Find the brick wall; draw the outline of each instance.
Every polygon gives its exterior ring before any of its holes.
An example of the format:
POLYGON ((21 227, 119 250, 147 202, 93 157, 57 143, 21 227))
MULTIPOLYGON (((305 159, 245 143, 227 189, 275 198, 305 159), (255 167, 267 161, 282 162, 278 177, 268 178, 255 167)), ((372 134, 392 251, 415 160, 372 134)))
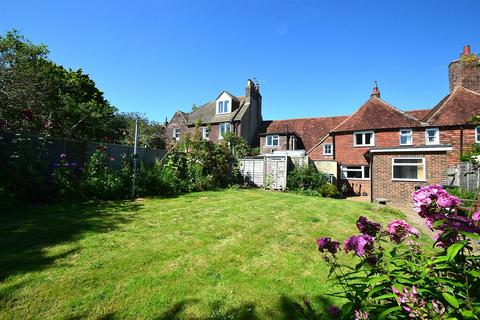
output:
POLYGON ((187 127, 185 120, 181 115, 177 112, 168 124, 166 130, 166 144, 169 148, 170 147, 176 142, 173 138, 173 130, 177 128, 181 129, 180 130, 180 141, 181 141, 185 133, 190 131, 187 127))
POLYGON ((324 160, 328 161, 333 160, 333 155, 329 156, 323 154, 323 145, 326 144, 332 144, 332 149, 333 147, 333 139, 331 136, 324 140, 321 144, 320 144, 313 148, 308 155, 311 160, 324 160))
POLYGON ((374 155, 372 167, 373 187, 372 199, 381 198, 391 199, 391 203, 404 205, 410 203, 410 197, 416 186, 431 184, 445 184, 446 178, 446 172, 448 164, 447 159, 448 157, 446 153, 434 152, 422 154, 380 154, 374 155), (426 181, 396 181, 392 180, 392 158, 399 158, 397 157, 412 158, 425 158, 426 181))
POLYGON ((370 195, 371 193, 371 181, 366 179, 357 179, 351 180, 353 179, 346 180, 343 179, 339 180, 339 187, 341 191, 342 185, 342 184, 346 185, 348 194, 360 195, 360 196, 366 193, 366 195, 370 195))
POLYGON ((287 136, 285 135, 279 135, 279 145, 277 146, 267 146, 266 143, 267 137, 265 136, 261 136, 260 139, 260 153, 262 154, 266 154, 279 150, 288 150, 287 143, 287 136))

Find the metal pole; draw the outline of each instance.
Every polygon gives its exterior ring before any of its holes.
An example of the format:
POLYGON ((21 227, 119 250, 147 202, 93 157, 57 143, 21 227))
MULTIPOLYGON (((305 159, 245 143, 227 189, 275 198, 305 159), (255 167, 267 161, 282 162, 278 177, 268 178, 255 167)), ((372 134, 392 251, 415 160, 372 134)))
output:
POLYGON ((138 130, 138 116, 135 120, 135 125, 134 144, 134 151, 133 168, 132 183, 132 187, 131 194, 133 200, 135 197, 135 185, 137 174, 137 150, 138 130))

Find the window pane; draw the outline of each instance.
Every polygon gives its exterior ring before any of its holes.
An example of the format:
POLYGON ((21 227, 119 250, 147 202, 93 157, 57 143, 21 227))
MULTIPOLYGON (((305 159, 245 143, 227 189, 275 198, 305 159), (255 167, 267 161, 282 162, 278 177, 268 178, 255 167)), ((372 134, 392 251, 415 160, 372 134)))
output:
POLYGON ((411 144, 411 136, 406 135, 402 135, 400 138, 400 144, 405 145, 411 144))
POLYGON ((228 101, 224 101, 224 110, 223 112, 225 113, 229 112, 229 101, 227 100, 228 101))
POLYGON ((371 144, 372 133, 365 133, 364 135, 365 143, 363 144, 367 145, 371 144))
POLYGON ((362 167, 360 166, 348 166, 344 168, 347 170, 357 170, 361 171, 362 167))
POLYGON ((420 164, 422 163, 422 159, 421 158, 415 159, 406 159, 396 158, 398 159, 394 159, 394 163, 397 164, 420 164))
POLYGON ((369 178, 370 176, 369 177, 369 172, 370 168, 367 166, 365 166, 364 169, 364 178, 369 178))
POLYGON ((218 106, 218 112, 216 113, 223 113, 223 101, 219 101, 218 106))
POLYGON ((417 166, 394 166, 393 171, 393 177, 399 179, 418 179, 418 171, 419 171, 417 166))
POLYGON ((361 179, 362 177, 362 171, 346 171, 346 174, 347 178, 356 178, 361 179))
POLYGON ((361 145, 363 144, 362 137, 364 135, 360 134, 355 134, 355 144, 357 145, 361 145))

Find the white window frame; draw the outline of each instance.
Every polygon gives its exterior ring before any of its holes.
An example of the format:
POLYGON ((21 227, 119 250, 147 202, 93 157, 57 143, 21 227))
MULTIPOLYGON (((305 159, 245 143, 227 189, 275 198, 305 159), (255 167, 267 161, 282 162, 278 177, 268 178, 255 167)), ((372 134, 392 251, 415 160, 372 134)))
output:
POLYGON ((175 140, 179 140, 180 139, 181 129, 179 128, 173 128, 172 135, 172 136, 175 140), (177 134, 178 132, 178 136, 177 134))
POLYGON ((217 110, 216 114, 226 114, 230 113, 231 107, 231 105, 230 100, 221 100, 217 102, 217 110))
POLYGON ((435 145, 440 144, 440 132, 439 128, 429 128, 425 129, 425 144, 428 145, 435 145), (433 142, 429 142, 429 139, 428 132, 434 130, 436 131, 435 137, 435 141, 433 142))
POLYGON ((231 129, 228 130, 225 130, 225 134, 227 132, 233 132, 233 127, 232 123, 229 122, 219 123, 218 139, 223 139, 222 128, 222 126, 227 126, 231 129))
POLYGON ((208 127, 202 127, 202 138, 206 140, 209 140, 209 135, 210 131, 208 127))
POLYGON ((368 130, 370 131, 355 131, 353 134, 353 141, 354 147, 362 147, 371 146, 375 146, 375 132, 372 130, 368 130), (371 133, 372 135, 371 139, 370 144, 365 144, 365 134, 368 134, 366 133, 371 133), (356 135, 358 134, 362 134, 362 144, 357 144, 356 139, 356 135))
POLYGON ((392 158, 392 166, 391 173, 392 181, 420 181, 425 182, 427 174, 426 169, 426 165, 425 158, 415 157, 394 157, 396 158, 392 158), (418 164, 409 164, 407 163, 395 164, 395 159, 410 160, 416 160, 421 159, 422 161, 421 163, 423 167, 423 172, 424 176, 422 179, 400 178, 395 178, 394 175, 394 166, 413 166, 418 167, 418 164))
POLYGON ((402 145, 413 145, 413 130, 411 129, 400 129, 399 132, 399 144, 402 145), (405 136, 410 137, 410 143, 402 143, 402 137, 404 137, 405 136), (407 131, 410 133, 403 133, 401 132, 406 132, 407 131))
POLYGON ((341 178, 345 180, 370 180, 371 174, 371 168, 368 166, 341 166, 341 178), (348 178, 346 174, 348 171, 362 172, 362 178, 348 178), (368 177, 365 177, 365 168, 368 168, 368 173, 369 171, 368 177), (348 167, 360 167, 360 169, 348 169, 348 167))
POLYGON ((267 135, 266 138, 266 142, 265 142, 267 147, 278 147, 280 144, 280 140, 279 135, 267 135), (272 143, 275 139, 277 142, 277 144, 276 145, 272 143), (271 142, 269 145, 269 138, 271 138, 271 142))
POLYGON ((480 126, 477 126, 475 129, 475 141, 476 143, 480 143, 480 126))
POLYGON ((333 144, 324 144, 323 147, 323 155, 329 156, 333 155, 333 144), (327 152, 326 148, 327 148, 328 145, 330 148, 330 152, 327 152))

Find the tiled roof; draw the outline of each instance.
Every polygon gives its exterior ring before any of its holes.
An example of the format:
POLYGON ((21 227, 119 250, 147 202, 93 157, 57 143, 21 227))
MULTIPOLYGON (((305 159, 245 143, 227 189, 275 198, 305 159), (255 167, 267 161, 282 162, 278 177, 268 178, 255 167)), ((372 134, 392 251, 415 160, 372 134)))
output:
POLYGON ((327 136, 330 131, 331 130, 347 118, 347 116, 336 116, 334 117, 306 118, 283 120, 263 121, 260 126, 259 130, 259 134, 266 133, 286 133, 288 128, 288 132, 293 133, 300 137, 300 139, 298 147, 306 150, 307 152, 309 150, 322 139, 327 136))
POLYGON ((420 109, 416 110, 409 110, 404 112, 411 116, 419 120, 423 119, 431 110, 432 109, 420 109))
POLYGON ((457 87, 453 92, 448 95, 423 118, 423 121, 428 123, 429 126, 443 126, 467 124, 471 117, 480 114, 480 93, 478 93, 462 87, 457 87))
POLYGON ((346 120, 331 131, 335 132, 356 131, 361 130, 399 128, 402 127, 418 127, 422 125, 420 121, 407 113, 400 110, 394 107, 377 97, 373 96, 346 120))
POLYGON ((187 124, 189 125, 193 125, 199 120, 201 120, 202 124, 215 123, 227 122, 238 119, 236 118, 237 114, 243 114, 243 111, 245 103, 245 96, 240 96, 236 97, 232 96, 232 97, 236 98, 232 100, 232 106, 234 110, 228 114, 216 115, 216 101, 212 101, 207 103, 195 110, 191 112, 186 114, 187 124))

